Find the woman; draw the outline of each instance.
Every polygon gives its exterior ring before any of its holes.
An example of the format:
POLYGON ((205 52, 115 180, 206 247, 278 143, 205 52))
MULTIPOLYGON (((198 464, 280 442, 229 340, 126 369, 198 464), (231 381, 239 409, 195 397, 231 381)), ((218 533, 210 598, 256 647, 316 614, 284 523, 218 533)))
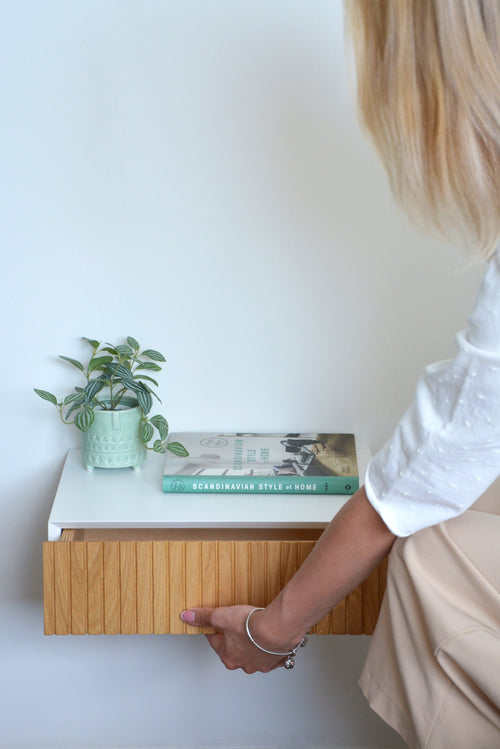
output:
POLYGON ((401 420, 388 444, 371 460, 363 485, 327 527, 316 547, 287 586, 265 610, 244 606, 183 611, 181 618, 190 624, 215 626, 217 632, 208 639, 228 669, 241 668, 250 673, 293 665, 293 657, 306 632, 375 568, 392 547, 387 592, 361 682, 372 707, 414 747, 500 747, 500 514, 475 512, 468 509, 500 473, 500 253, 496 248, 500 235, 500 9, 499 0, 347 0, 347 13, 356 53, 360 115, 385 164, 395 196, 410 215, 427 229, 463 237, 489 261, 468 330, 457 336, 458 354, 454 360, 427 367, 419 381, 414 403, 401 420))

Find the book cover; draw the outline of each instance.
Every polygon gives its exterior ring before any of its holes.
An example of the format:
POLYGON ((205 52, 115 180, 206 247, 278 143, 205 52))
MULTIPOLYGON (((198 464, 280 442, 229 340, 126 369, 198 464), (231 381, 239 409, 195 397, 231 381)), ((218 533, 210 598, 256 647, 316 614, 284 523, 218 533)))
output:
POLYGON ((359 487, 359 479, 354 434, 291 433, 287 434, 223 433, 178 433, 170 436, 172 440, 178 441, 185 446, 189 453, 188 457, 179 457, 169 453, 166 458, 163 477, 163 492, 233 493, 353 494, 359 487))

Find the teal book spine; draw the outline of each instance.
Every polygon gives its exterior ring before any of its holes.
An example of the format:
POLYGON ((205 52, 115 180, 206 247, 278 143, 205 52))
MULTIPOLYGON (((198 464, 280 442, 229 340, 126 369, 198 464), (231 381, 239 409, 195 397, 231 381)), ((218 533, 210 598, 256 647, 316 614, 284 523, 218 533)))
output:
POLYGON ((247 476, 205 476, 201 477, 185 475, 179 476, 163 475, 163 491, 169 493, 190 493, 275 494, 279 493, 294 494, 324 494, 351 495, 359 489, 359 478, 355 476, 344 477, 340 476, 319 476, 315 477, 299 476, 261 476, 257 477, 247 476))

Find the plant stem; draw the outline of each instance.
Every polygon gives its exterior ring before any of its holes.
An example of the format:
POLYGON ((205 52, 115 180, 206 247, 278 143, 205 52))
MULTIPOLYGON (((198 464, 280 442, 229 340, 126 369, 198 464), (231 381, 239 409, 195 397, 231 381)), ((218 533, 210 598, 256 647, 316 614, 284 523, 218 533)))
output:
POLYGON ((63 423, 69 425, 74 423, 74 419, 73 421, 69 421, 64 418, 63 411, 65 407, 63 403, 59 403, 58 405, 57 403, 57 409, 59 412, 60 417, 63 423))

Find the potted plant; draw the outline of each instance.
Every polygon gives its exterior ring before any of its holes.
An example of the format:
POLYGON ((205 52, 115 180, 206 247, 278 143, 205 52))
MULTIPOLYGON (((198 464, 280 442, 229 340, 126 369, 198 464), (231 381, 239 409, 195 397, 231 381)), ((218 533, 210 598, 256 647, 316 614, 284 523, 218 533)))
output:
POLYGON ((140 468, 149 449, 162 454, 168 450, 177 455, 184 456, 188 454, 185 448, 178 442, 168 442, 169 426, 163 415, 150 416, 154 398, 161 402, 154 389, 159 383, 150 375, 162 370, 161 363, 167 361, 159 351, 152 349, 140 350, 140 344, 130 335, 124 344, 114 345, 83 337, 92 350, 89 360, 85 365, 75 359, 65 356, 58 357, 80 371, 83 381, 61 400, 48 391, 35 388, 37 395, 55 405, 63 422, 67 424, 74 424, 82 433, 82 454, 85 467, 90 471, 96 467, 111 468, 132 467, 136 470, 140 468))

